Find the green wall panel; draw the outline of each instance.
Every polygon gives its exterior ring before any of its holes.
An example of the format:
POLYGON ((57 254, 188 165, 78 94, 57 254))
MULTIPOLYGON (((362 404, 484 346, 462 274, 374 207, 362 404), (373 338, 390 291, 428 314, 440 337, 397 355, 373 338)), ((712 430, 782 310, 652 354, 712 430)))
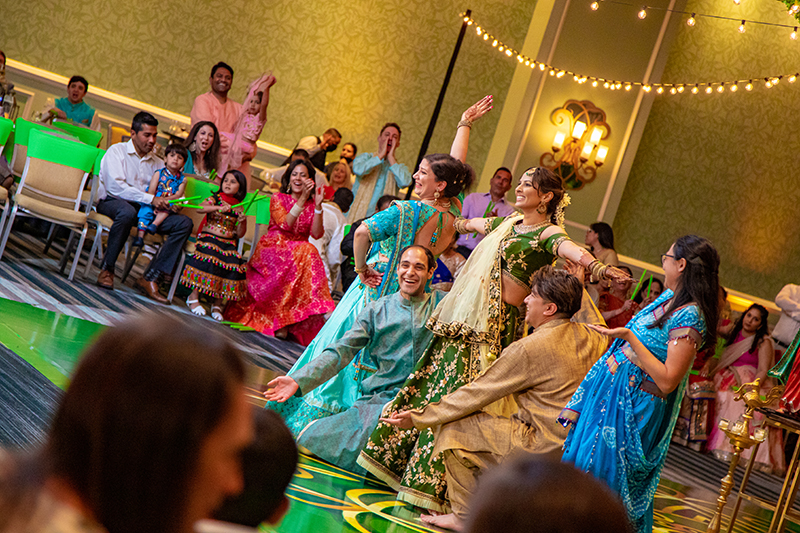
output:
MULTIPOLYGON (((614 224, 618 251, 654 263, 676 237, 691 232, 711 238, 723 258, 720 271, 722 284, 767 299, 773 299, 784 283, 797 283, 800 260, 800 227, 797 223, 800 203, 800 183, 797 172, 800 138, 797 117, 800 110, 800 82, 790 85, 785 78, 776 88, 765 89, 762 82, 750 93, 741 85, 736 93, 666 96, 656 97, 614 224)), ((790 28, 749 25, 745 34, 737 32, 739 22, 700 18, 693 29, 682 23, 663 76, 663 82, 715 81, 792 73, 800 69, 800 42, 789 40, 790 28)), ((688 3, 686 11, 789 24, 793 24, 781 3, 773 1, 741 3, 695 0, 688 3)))
MULTIPOLYGON (((320 134, 328 127, 337 126, 347 140, 356 142, 361 150, 374 151, 379 127, 388 120, 399 122, 404 132, 397 156, 410 167, 414 162, 434 106, 460 26, 459 13, 469 7, 480 22, 504 36, 508 43, 521 48, 536 0, 476 0, 467 5, 452 0, 391 2, 352 0, 345 2, 319 2, 283 0, 167 1, 142 0, 132 5, 104 0, 85 0, 80 2, 8 0, 3 6, 3 27, 15 29, 4 35, 2 46, 9 57, 67 76, 81 72, 91 84, 188 115, 195 95, 207 90, 209 69, 218 59, 230 63, 236 71, 231 96, 241 101, 249 82, 264 70, 272 69, 278 78, 262 139, 289 148, 303 135, 320 134)), ((479 41, 473 32, 466 37, 429 151, 448 151, 461 111, 485 94, 494 94, 496 108, 502 107, 515 64, 479 41)), ((474 130, 469 160, 480 172, 500 113, 494 112, 474 130)))

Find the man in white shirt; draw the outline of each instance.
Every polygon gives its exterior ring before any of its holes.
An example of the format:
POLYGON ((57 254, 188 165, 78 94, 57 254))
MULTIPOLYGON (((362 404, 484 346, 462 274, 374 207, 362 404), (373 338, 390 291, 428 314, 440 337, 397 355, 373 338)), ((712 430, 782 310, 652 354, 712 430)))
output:
POLYGON ((800 329, 800 285, 788 284, 781 289, 776 297, 775 303, 782 311, 781 315, 772 333, 773 338, 776 343, 776 348, 784 352, 792 342, 800 329))
MULTIPOLYGON (((341 133, 335 128, 330 128, 324 132, 322 137, 312 136, 303 137, 298 143, 295 149, 303 149, 307 151, 309 159, 316 168, 321 171, 324 170, 327 153, 335 150, 341 141, 341 133)), ((287 158, 286 165, 289 161, 287 158)))
MULTIPOLYGON (((115 144, 109 148, 101 162, 97 212, 111 218, 114 222, 109 232, 106 250, 97 282, 99 287, 113 290, 114 269, 119 254, 132 228, 137 223, 140 204, 150 204, 157 208, 170 208, 168 201, 162 197, 155 197, 147 192, 153 174, 164 167, 164 162, 152 152, 156 142, 158 121, 150 113, 138 112, 133 119, 131 129, 131 138, 128 142, 115 144)), ((168 235, 167 240, 136 285, 150 298, 161 303, 169 303, 159 292, 157 282, 161 274, 172 272, 185 243, 191 233, 193 225, 191 219, 183 215, 169 216, 159 227, 158 233, 168 235)))
MULTIPOLYGON (((462 210, 462 216, 468 219, 472 218, 503 217, 513 214, 515 210, 513 206, 506 202, 505 195, 511 189, 512 181, 512 175, 508 168, 500 167, 495 172, 490 182, 490 193, 472 193, 464 199, 462 210)), ((482 234, 462 234, 457 241, 457 251, 467 258, 482 239, 482 234)))

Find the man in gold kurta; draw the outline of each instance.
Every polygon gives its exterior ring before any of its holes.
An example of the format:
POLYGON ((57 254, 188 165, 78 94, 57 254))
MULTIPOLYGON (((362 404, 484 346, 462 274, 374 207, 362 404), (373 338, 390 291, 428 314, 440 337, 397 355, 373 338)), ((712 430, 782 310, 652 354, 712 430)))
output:
POLYGON ((449 496, 453 514, 438 516, 424 516, 423 521, 442 527, 458 529, 466 515, 468 498, 475 490, 478 476, 485 469, 497 465, 516 450, 544 454, 560 450, 568 431, 555 420, 570 399, 591 367, 605 351, 608 340, 586 324, 604 325, 602 317, 582 286, 583 273, 579 267, 571 267, 578 277, 546 266, 535 273, 531 279, 532 293, 524 300, 527 306, 526 321, 535 329, 530 335, 512 344, 502 352, 501 356, 475 380, 421 410, 399 412, 382 420, 402 428, 419 428, 436 427, 434 453, 444 453, 449 496), (491 403, 509 395, 513 396, 519 410, 509 418, 496 417, 480 410, 491 403))

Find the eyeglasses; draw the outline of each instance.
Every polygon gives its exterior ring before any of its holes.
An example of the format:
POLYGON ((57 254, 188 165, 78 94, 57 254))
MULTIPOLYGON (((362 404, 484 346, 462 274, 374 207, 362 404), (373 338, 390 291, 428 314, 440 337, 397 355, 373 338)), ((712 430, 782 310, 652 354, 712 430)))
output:
POLYGON ((666 258, 668 257, 673 259, 677 259, 676 258, 674 255, 666 254, 666 253, 661 255, 661 260, 662 266, 664 263, 666 258))

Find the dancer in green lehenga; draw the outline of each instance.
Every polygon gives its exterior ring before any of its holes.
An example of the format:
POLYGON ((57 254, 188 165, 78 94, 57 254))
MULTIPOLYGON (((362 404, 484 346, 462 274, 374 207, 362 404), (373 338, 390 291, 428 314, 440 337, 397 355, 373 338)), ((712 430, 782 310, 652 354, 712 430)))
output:
MULTIPOLYGON (((449 294, 435 310, 427 325, 435 334, 434 340, 393 401, 385 407, 384 414, 423 407, 471 381, 497 357, 503 349, 516 339, 518 308, 530 291, 529 279, 539 267, 554 263, 558 256, 578 262, 590 269, 596 277, 628 278, 626 274, 598 262, 587 252, 569 239, 560 225, 563 221, 563 209, 568 201, 559 178, 546 168, 532 168, 524 173, 516 190, 516 206, 523 213, 504 218, 457 220, 456 229, 462 233, 480 232, 486 236, 471 255, 449 294)), ((380 422, 358 459, 358 463, 398 491, 398 498, 418 506, 439 511, 447 511, 445 472, 441 456, 434 447, 433 430, 404 430, 380 422)), ((498 416, 508 416, 516 410, 512 399, 506 398, 483 409, 498 416)))

